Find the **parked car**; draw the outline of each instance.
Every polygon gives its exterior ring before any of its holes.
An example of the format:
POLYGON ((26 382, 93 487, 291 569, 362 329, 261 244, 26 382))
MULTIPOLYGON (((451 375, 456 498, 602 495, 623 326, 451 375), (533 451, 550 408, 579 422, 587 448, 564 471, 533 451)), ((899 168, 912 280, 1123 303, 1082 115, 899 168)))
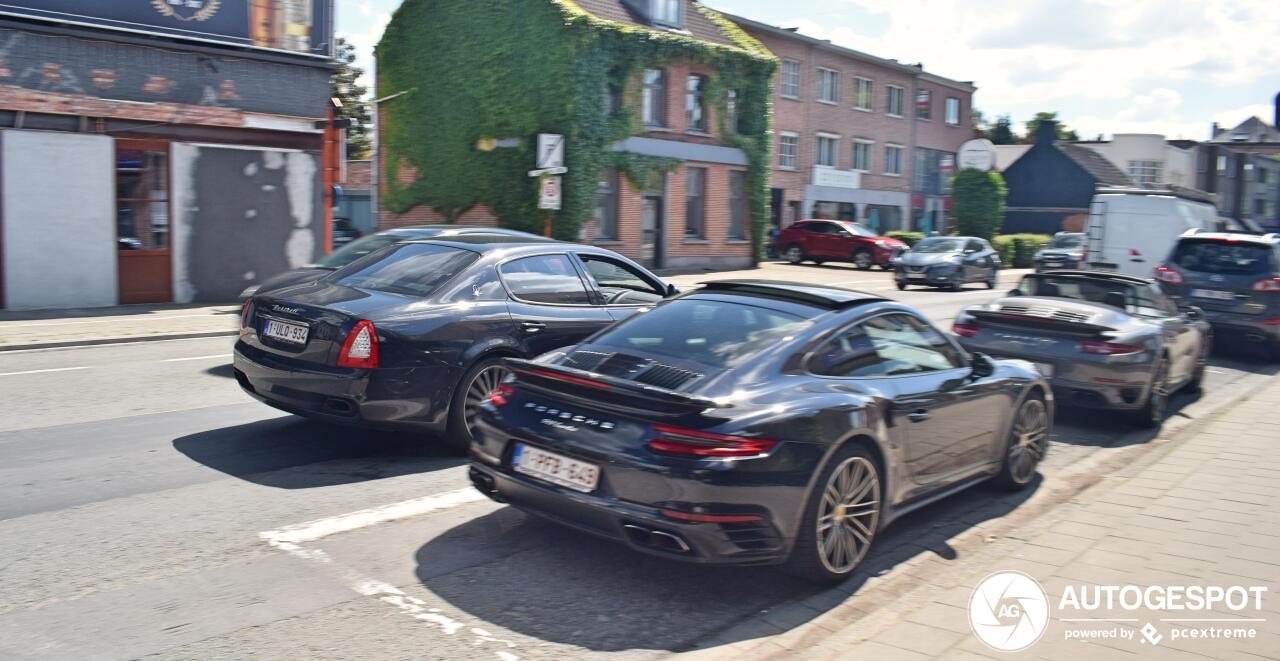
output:
POLYGON ((992 478, 1014 490, 1031 484, 1051 432, 1053 401, 1048 384, 1024 361, 995 361, 963 350, 915 310, 876 295, 831 287, 756 281, 720 281, 673 298, 607 329, 584 343, 531 360, 508 360, 515 373, 482 408, 472 449, 471 482, 494 499, 654 555, 706 564, 785 564, 793 572, 818 581, 839 581, 857 569, 883 527, 907 512, 960 489, 992 478))
POLYGON ((1216 233, 1192 231, 1179 238, 1168 258, 1154 272, 1164 290, 1180 302, 1202 308, 1207 321, 1222 335, 1228 335, 1261 345, 1273 360, 1280 361, 1280 233, 1261 236, 1232 233, 1216 233))
POLYGON ((829 261, 848 261, 865 270, 877 265, 889 270, 891 260, 899 250, 906 248, 906 244, 899 240, 878 235, 864 226, 854 222, 831 220, 801 220, 780 231, 775 240, 775 245, 779 246, 783 257, 792 264, 799 264, 807 260, 819 264, 829 261))
POLYGON ((240 295, 241 302, 257 294, 317 280, 342 267, 362 257, 386 246, 412 240, 477 234, 511 236, 540 239, 537 235, 519 231, 499 228, 449 225, 427 225, 387 230, 356 239, 333 251, 313 264, 274 275, 246 288, 240 295))
POLYGON ((234 376, 247 393, 274 407, 308 417, 352 425, 444 433, 446 442, 466 448, 475 409, 509 372, 500 362, 503 357, 531 357, 577 342, 608 325, 674 293, 675 289, 625 257, 604 249, 537 238, 490 235, 461 235, 387 246, 313 282, 255 295, 243 305, 240 337, 233 354, 234 376))
POLYGON ((995 289, 1000 263, 998 254, 986 240, 975 237, 927 237, 916 243, 910 250, 900 255, 894 261, 895 279, 898 290, 904 290, 911 284, 950 288, 953 292, 972 282, 985 283, 988 289, 995 289))
POLYGON ((1049 378, 1059 401, 1087 406, 1131 411, 1138 423, 1149 428, 1161 424, 1170 394, 1183 387, 1198 388, 1203 378, 1212 343, 1212 330, 1197 307, 1181 309, 1152 281, 1131 276, 1075 271, 1058 271, 1026 276, 1017 289, 992 303, 968 307, 957 315, 951 330, 967 350, 1032 361, 1049 378))
POLYGON ((1053 236, 1052 240, 1038 250, 1034 257, 1034 267, 1036 272, 1048 270, 1075 269, 1083 269, 1085 265, 1085 247, 1086 233, 1060 232, 1053 236))
POLYGON ((348 219, 344 218, 336 218, 333 220, 332 237, 332 248, 337 249, 346 245, 362 237, 363 233, 348 219))
POLYGON ((1086 269, 1149 278, 1154 268, 1169 252, 1180 235, 1190 229, 1215 230, 1220 222, 1214 205, 1204 200, 1180 197, 1167 190, 1100 189, 1093 197, 1086 232, 1086 269))

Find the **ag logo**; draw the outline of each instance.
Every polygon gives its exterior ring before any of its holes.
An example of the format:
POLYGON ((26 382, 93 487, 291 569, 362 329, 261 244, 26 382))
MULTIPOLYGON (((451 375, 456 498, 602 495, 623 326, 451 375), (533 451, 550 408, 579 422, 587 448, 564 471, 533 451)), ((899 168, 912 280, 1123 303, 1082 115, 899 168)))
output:
POLYGON ((163 16, 183 21, 205 21, 216 15, 223 0, 150 0, 153 7, 163 16))
POLYGON ((974 634, 984 643, 995 650, 1012 652, 1024 649, 1039 640, 1047 626, 1049 615, 1049 608, 1047 595, 1039 583, 1027 575, 1016 571, 996 572, 985 578, 973 592, 969 605, 969 619, 974 634))

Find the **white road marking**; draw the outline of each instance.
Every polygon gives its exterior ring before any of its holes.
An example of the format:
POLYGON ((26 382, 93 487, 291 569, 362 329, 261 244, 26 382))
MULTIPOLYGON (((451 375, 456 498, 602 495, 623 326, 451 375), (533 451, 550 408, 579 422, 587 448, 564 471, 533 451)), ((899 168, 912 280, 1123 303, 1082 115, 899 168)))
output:
POLYGON ((0 376, 11 376, 32 374, 45 373, 60 372, 90 369, 90 367, 84 366, 77 367, 53 368, 44 369, 21 371, 4 373, 0 373, 0 376))
POLYGON ((200 360, 232 358, 232 354, 214 354, 216 355, 211 355, 191 357, 177 358, 163 360, 162 362, 179 362, 200 360))
MULTIPOLYGON (((304 548, 301 544, 339 533, 351 531, 377 524, 442 510, 486 498, 477 491, 469 488, 451 491, 282 528, 278 530, 261 532, 258 536, 273 547, 304 560, 322 565, 334 572, 355 592, 393 606, 406 615, 439 628, 446 635, 456 635, 467 626, 461 621, 451 617, 438 608, 430 608, 425 600, 407 594, 402 590, 386 582, 366 577, 355 570, 335 561, 324 550, 304 548)), ((508 650, 516 648, 515 643, 496 637, 484 629, 469 627, 474 647, 484 644, 504 646, 508 650)), ((518 661, 520 657, 506 650, 496 650, 495 655, 502 661, 518 661)))
POLYGON ((299 544, 314 541, 333 534, 352 531, 369 526, 437 511, 476 501, 486 500, 484 495, 470 487, 400 502, 301 524, 293 525, 277 530, 260 533, 260 537, 274 546, 284 543, 299 544))

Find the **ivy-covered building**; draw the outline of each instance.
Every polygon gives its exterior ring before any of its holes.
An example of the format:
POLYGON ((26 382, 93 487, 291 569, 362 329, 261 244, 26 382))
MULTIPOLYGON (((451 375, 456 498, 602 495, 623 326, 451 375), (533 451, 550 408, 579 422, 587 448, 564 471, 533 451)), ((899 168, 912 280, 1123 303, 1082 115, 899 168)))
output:
POLYGON ((692 0, 405 0, 393 17, 378 47, 378 97, 402 94, 381 104, 379 130, 381 228, 433 222, 497 225, 541 233, 548 224, 553 236, 606 246, 656 268, 738 267, 752 264, 759 253, 766 216, 770 149, 770 81, 777 62, 765 48, 724 17, 692 0), (562 209, 548 212, 538 209, 538 180, 528 174, 536 165, 537 134, 565 135, 562 209))

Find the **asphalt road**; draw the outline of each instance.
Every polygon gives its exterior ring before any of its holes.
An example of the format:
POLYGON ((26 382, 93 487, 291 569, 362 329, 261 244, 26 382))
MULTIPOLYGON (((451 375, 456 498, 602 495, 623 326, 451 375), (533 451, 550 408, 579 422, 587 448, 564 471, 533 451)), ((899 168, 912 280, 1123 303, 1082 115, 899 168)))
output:
MULTIPOLYGON (((779 603, 813 596, 818 591, 770 569, 701 569, 641 556, 483 500, 467 486, 463 459, 437 447, 430 438, 333 428, 279 413, 240 394, 229 368, 230 339, 215 338, 0 354, 0 524, 0 658, 469 658, 560 658, 582 655, 658 656, 687 648, 779 603)), ((1025 496, 999 498, 980 487, 905 519, 882 536, 867 573, 893 571, 895 550, 1018 508, 1025 496)), ((887 273, 845 267, 772 265, 744 275, 836 284, 890 295, 917 307, 944 327, 960 307, 994 297, 980 286, 958 293, 919 290, 897 293, 887 273)), ((1092 453, 1151 439, 1108 414, 1064 411, 1044 474, 1045 485, 1092 453)), ((1216 359, 1207 380, 1206 395, 1243 388, 1276 372, 1250 353, 1229 353, 1216 359)), ((685 286, 711 276, 682 276, 671 280, 685 286)), ((1012 287, 1016 274, 1006 274, 1001 289, 1012 287)), ((1178 406, 1197 405, 1184 394, 1178 406)))

